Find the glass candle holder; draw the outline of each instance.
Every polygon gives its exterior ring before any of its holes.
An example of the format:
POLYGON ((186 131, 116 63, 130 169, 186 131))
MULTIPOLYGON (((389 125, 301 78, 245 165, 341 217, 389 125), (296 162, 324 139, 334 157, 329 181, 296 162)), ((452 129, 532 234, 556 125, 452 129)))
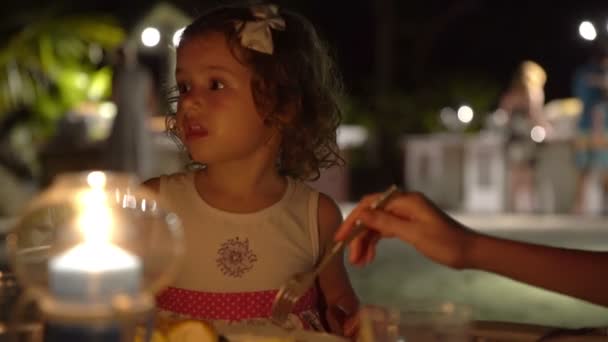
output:
POLYGON ((60 175, 50 187, 32 200, 6 239, 14 271, 21 285, 38 304, 45 318, 54 324, 73 327, 106 327, 136 320, 154 309, 154 297, 157 292, 169 284, 178 270, 183 253, 181 222, 175 214, 168 210, 155 193, 140 185, 135 178, 125 174, 94 171, 60 175))

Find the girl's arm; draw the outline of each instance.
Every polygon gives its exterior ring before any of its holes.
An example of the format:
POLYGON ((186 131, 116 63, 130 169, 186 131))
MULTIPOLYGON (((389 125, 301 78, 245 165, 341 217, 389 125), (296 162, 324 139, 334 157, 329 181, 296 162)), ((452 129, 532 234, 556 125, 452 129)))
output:
MULTIPOLYGON (((344 264, 343 252, 340 252, 325 268, 321 273, 319 277, 319 283, 322 291, 327 303, 327 309, 326 317, 334 333, 339 334, 351 335, 353 331, 345 331, 344 327, 345 321, 357 314, 359 302, 357 297, 350 283, 344 264)), ((342 217, 341 212, 333 200, 325 194, 319 194, 318 215, 320 255, 322 256, 332 247, 335 232, 342 222, 342 217)), ((345 330, 351 330, 351 326, 345 330)))

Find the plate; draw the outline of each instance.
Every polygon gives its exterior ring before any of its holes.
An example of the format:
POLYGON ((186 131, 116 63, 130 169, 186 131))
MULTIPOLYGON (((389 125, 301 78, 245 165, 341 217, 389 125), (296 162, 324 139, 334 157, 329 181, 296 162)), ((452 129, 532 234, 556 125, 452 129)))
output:
POLYGON ((303 330, 286 331, 277 327, 267 326, 232 326, 218 331, 227 338, 231 342, 264 342, 268 341, 277 342, 336 342, 348 342, 349 340, 339 336, 327 333, 303 330))

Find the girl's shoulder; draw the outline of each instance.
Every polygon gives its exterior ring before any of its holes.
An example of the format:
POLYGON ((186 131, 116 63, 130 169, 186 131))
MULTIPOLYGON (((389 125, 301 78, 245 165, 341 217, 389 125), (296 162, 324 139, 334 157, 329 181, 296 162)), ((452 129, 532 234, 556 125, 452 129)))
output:
POLYGON ((337 203, 329 196, 323 193, 319 193, 318 206, 318 212, 319 228, 323 231, 327 231, 328 234, 333 234, 336 228, 339 226, 343 219, 341 210, 337 203))
POLYGON ((335 232, 342 222, 343 216, 340 208, 334 199, 330 196, 321 192, 318 194, 317 217, 317 233, 319 237, 319 247, 322 256, 333 244, 335 232))
POLYGON ((291 187, 293 188, 292 192, 294 197, 299 197, 303 199, 308 199, 315 200, 316 204, 316 208, 318 209, 319 213, 323 212, 332 214, 339 211, 339 207, 335 201, 332 197, 318 190, 308 183, 304 181, 292 179, 288 181, 292 183, 291 187))

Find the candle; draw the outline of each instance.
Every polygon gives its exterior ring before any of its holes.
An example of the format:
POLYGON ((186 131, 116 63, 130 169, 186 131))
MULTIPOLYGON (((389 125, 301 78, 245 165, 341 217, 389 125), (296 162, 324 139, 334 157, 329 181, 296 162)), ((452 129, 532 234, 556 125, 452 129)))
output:
POLYGON ((117 246, 110 243, 97 243, 86 242, 79 244, 51 260, 49 265, 50 291, 57 299, 82 304, 107 302, 113 296, 120 293, 131 295, 136 295, 140 287, 141 269, 141 263, 138 258, 117 246))
POLYGON ((84 241, 50 260, 49 269, 50 291, 57 299, 79 304, 102 303, 117 294, 136 295, 139 289, 141 274, 141 263, 139 258, 111 243, 112 230, 116 224, 114 214, 108 205, 105 172, 90 172, 87 177, 87 182, 89 186, 76 194, 76 202, 79 208, 77 217, 75 221, 77 229, 82 233, 84 241))
MULTIPOLYGON (((86 306, 90 305, 109 304, 113 296, 119 294, 136 295, 139 290, 141 278, 141 263, 138 257, 133 255, 117 246, 107 242, 98 243, 84 242, 51 259, 49 263, 49 289, 55 299, 62 302, 86 306)), ((45 329, 44 340, 50 342, 83 341, 108 342, 121 341, 121 331, 115 321, 103 326, 80 324, 50 323, 45 329)))
MULTIPOLYGON (((49 291, 52 297, 59 302, 73 304, 81 310, 94 305, 110 305, 114 296, 121 294, 129 296, 136 296, 140 290, 142 279, 142 263, 139 257, 121 248, 112 242, 115 227, 128 228, 125 222, 120 222, 120 215, 111 208, 105 186, 106 180, 105 173, 93 172, 87 176, 88 187, 76 193, 77 215, 74 221, 74 226, 82 235, 82 241, 62 253, 51 258, 49 262, 49 291)), ((117 324, 110 319, 103 326, 82 323, 72 324, 52 322, 45 331, 45 341, 57 342, 72 341, 85 341, 112 342, 120 340, 120 330, 117 324)))

